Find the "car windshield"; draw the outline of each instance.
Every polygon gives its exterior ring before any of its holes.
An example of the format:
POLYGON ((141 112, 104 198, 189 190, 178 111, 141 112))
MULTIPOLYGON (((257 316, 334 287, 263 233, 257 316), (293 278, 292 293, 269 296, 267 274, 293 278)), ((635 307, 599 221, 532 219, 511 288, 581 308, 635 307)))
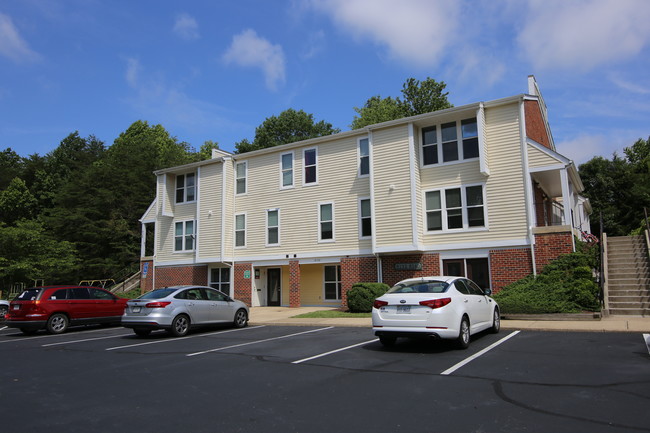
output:
POLYGON ((443 281, 437 281, 433 280, 431 281, 420 281, 404 283, 399 283, 387 291, 387 293, 444 293, 449 288, 449 284, 443 281))
POLYGON ((154 290, 145 294, 138 298, 139 299, 159 299, 164 298, 177 291, 179 289, 175 288, 163 288, 165 289, 160 289, 154 290))
POLYGON ((17 296, 14 300, 25 301, 30 301, 37 300, 39 296, 42 291, 42 289, 32 288, 33 289, 29 289, 25 290, 17 296))

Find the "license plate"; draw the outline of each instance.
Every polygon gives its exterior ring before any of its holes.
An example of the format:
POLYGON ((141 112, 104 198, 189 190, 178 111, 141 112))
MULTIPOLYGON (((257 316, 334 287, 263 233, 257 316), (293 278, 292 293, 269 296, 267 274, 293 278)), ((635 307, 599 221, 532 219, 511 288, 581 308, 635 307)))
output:
POLYGON ((396 313, 399 314, 410 314, 410 306, 405 306, 399 305, 398 304, 396 313))
POLYGON ((132 312, 135 313, 139 313, 141 311, 141 307, 137 306, 139 307, 132 307, 132 312))

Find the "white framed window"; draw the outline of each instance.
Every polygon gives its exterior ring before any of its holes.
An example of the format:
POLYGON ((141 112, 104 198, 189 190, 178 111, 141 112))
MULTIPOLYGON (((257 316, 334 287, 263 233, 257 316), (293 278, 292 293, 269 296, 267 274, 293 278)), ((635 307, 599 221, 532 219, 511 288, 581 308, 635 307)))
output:
POLYGON ((341 301, 341 269, 340 265, 325 265, 323 275, 324 273, 324 299, 327 301, 341 301))
POLYGON ((235 168, 236 184, 236 194, 241 195, 246 194, 247 190, 247 161, 243 161, 245 162, 240 162, 236 164, 235 168))
POLYGON ((372 224, 371 205, 370 198, 359 198, 359 232, 360 238, 368 238, 372 236, 372 224))
POLYGON ((229 267, 223 267, 221 268, 212 268, 210 271, 210 279, 209 286, 220 291, 226 295, 230 295, 230 277, 231 273, 229 267))
POLYGON ((267 239, 266 246, 273 246, 280 244, 280 209, 267 209, 267 239))
POLYGON ((176 203, 182 203, 191 202, 195 201, 196 197, 196 177, 195 173, 186 173, 188 174, 176 175, 176 203))
POLYGON ((369 139, 366 137, 358 139, 358 148, 359 166, 358 177, 364 177, 369 176, 370 172, 370 160, 369 139))
POLYGON ((479 158, 479 145, 477 119, 474 117, 458 121, 450 122, 439 125, 423 128, 422 133, 421 144, 422 152, 421 156, 422 166, 427 166, 439 164, 452 163, 458 161, 474 159, 479 158))
POLYGON ((195 223, 192 219, 187 221, 180 221, 175 223, 174 251, 178 252, 187 251, 193 251, 195 247, 195 223))
POLYGON ((235 214, 235 247, 246 247, 246 213, 235 214))
POLYGON ((425 191, 425 222, 426 232, 464 230, 482 228, 486 228, 486 215, 484 193, 484 184, 478 184, 437 190, 425 191))
POLYGON ((288 152, 280 155, 280 188, 283 189, 292 188, 294 185, 294 152, 288 152))
POLYGON ((334 241, 334 203, 330 202, 319 203, 319 242, 330 242, 334 241))
POLYGON ((312 148, 303 150, 303 160, 304 170, 303 185, 310 185, 317 184, 318 180, 317 165, 317 148, 312 148))

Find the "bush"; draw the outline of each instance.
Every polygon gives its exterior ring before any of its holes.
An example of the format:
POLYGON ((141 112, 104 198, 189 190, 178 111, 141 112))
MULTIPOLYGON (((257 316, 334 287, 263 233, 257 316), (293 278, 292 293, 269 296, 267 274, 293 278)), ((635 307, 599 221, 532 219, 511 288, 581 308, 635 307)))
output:
POLYGON ((367 313, 372 311, 372 307, 375 299, 381 296, 391 287, 386 284, 382 283, 355 283, 347 293, 347 304, 350 312, 359 313, 367 313))

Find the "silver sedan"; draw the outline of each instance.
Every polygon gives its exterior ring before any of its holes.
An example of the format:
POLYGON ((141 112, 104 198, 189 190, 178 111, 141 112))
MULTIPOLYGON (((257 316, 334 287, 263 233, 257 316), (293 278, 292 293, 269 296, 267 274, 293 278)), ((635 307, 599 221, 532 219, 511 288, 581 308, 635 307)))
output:
POLYGON ((154 290, 136 299, 128 301, 121 322, 124 327, 133 329, 138 336, 148 336, 152 330, 163 329, 177 337, 186 335, 191 328, 200 326, 231 323, 238 328, 247 326, 249 314, 249 308, 245 303, 231 298, 218 290, 209 287, 199 286, 173 286, 154 290))

